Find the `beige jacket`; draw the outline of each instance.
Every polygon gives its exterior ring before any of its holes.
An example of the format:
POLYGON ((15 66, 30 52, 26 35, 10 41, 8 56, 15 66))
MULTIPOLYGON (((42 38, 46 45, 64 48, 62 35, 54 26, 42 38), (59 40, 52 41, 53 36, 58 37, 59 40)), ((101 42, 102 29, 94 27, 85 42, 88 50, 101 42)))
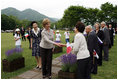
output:
POLYGON ((54 34, 52 29, 51 28, 49 33, 45 28, 44 28, 41 34, 42 36, 41 42, 40 43, 40 47, 47 49, 55 48, 54 47, 53 43, 54 45, 55 41, 54 43, 54 34))

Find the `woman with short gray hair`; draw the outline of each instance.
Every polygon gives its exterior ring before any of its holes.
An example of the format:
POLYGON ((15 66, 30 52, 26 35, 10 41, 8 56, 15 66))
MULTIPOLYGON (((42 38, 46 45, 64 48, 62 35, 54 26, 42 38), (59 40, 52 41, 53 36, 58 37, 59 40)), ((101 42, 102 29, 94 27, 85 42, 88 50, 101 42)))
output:
MULTIPOLYGON (((96 34, 101 41, 103 42, 104 38, 104 34, 102 30, 100 30, 100 25, 97 21, 97 23, 94 24, 96 25, 94 25, 96 29, 96 31, 95 29, 96 34)), ((98 45, 100 53, 98 54, 99 58, 97 61, 98 65, 101 66, 102 66, 102 55, 103 43, 102 43, 99 41, 98 45)))

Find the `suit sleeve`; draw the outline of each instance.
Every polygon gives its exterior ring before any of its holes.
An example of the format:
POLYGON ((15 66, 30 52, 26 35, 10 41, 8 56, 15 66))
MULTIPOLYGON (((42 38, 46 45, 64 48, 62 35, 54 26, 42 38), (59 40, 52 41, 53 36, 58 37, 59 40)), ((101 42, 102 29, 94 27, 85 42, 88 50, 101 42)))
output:
MULTIPOLYGON (((92 53, 93 53, 94 43, 93 44, 94 40, 93 41, 94 36, 93 35, 89 35, 91 36, 88 36, 87 40, 87 44, 89 52, 92 53)), ((91 55, 92 55, 92 54, 91 53, 91 55)))

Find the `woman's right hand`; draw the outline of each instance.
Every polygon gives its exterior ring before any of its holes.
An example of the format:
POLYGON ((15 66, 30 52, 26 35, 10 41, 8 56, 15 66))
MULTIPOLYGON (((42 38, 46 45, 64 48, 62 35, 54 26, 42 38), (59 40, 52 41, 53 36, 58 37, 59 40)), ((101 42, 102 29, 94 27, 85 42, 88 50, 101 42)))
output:
POLYGON ((61 47, 60 43, 55 43, 55 45, 59 46, 60 47, 61 47))

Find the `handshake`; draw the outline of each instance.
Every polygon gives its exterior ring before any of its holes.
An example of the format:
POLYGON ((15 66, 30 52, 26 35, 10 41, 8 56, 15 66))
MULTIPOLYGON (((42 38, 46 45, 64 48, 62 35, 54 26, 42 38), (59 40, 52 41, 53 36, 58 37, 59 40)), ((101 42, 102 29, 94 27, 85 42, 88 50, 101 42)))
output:
POLYGON ((56 46, 62 47, 66 47, 66 44, 59 43, 55 43, 56 46))

